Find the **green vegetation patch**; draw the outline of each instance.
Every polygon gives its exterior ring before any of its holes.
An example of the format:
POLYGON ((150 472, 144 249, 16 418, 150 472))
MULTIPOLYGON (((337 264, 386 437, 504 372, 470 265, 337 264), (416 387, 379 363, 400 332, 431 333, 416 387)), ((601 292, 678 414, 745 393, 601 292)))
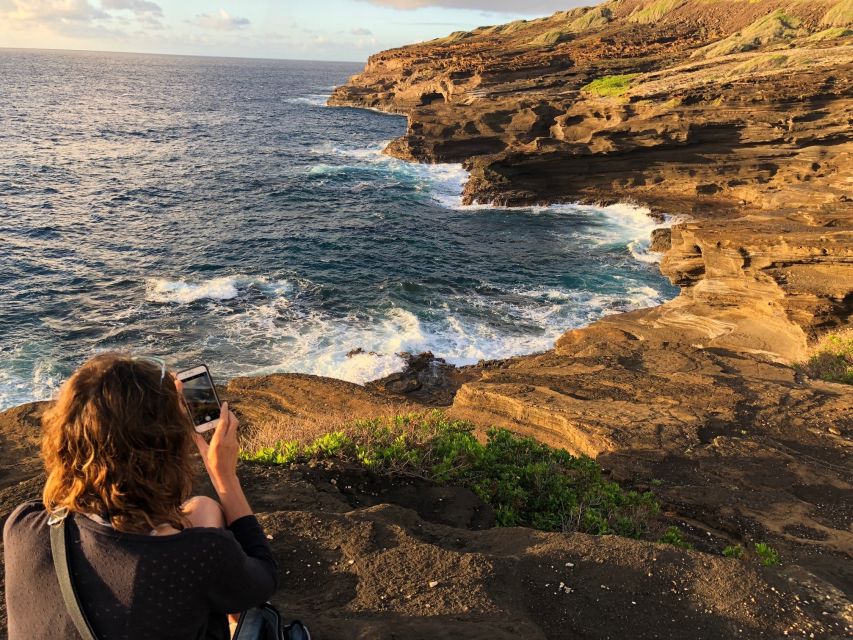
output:
POLYGON ((636 10, 627 18, 629 22, 645 24, 655 22, 684 4, 686 0, 657 0, 644 7, 636 10))
POLYGON ((623 95, 630 89, 631 80, 640 74, 632 73, 634 74, 611 75, 596 79, 582 87, 583 90, 596 95, 603 96, 614 97, 623 95))
POLYGON ((853 35, 853 29, 842 27, 830 27, 830 28, 814 33, 805 40, 808 42, 818 42, 840 38, 849 37, 853 35))
POLYGON ((471 38, 475 35, 473 32, 467 31, 455 31, 447 36, 433 40, 432 42, 438 44, 450 44, 471 38))
POLYGON ((847 384, 853 384, 853 329, 824 336, 814 348, 811 356, 807 362, 799 364, 797 368, 813 378, 847 384))
POLYGON ((511 34, 530 27, 532 23, 526 20, 516 20, 518 21, 511 22, 505 25, 501 28, 500 32, 504 34, 511 34))
POLYGON ((725 557, 735 558, 738 559, 743 557, 744 551, 743 547, 739 545, 732 545, 724 548, 721 554, 725 557))
POLYGON ((754 544, 755 551, 762 565, 767 566, 774 566, 779 564, 780 558, 778 551, 766 543, 759 542, 754 544))
POLYGON ((682 532, 676 525, 668 528, 658 542, 669 544, 684 549, 693 549, 693 545, 686 541, 682 532))
POLYGON ((601 467, 589 457, 574 457, 564 450, 555 449, 504 429, 489 429, 485 443, 477 441, 472 423, 450 420, 439 410, 425 414, 407 414, 384 419, 360 420, 345 429, 324 435, 305 445, 292 441, 278 442, 273 446, 241 454, 242 459, 272 464, 286 464, 332 459, 359 464, 374 473, 422 478, 438 483, 469 488, 493 508, 499 526, 527 526, 547 531, 581 531, 594 534, 616 534, 636 538, 646 531, 648 521, 660 511, 653 494, 625 490, 604 478, 601 467))
POLYGON ((827 11, 821 21, 822 24, 830 26, 841 27, 853 26, 853 0, 840 0, 827 11))
POLYGON ((791 60, 789 56, 781 54, 770 54, 762 55, 760 54, 734 67, 727 75, 730 76, 744 75, 776 70, 785 68, 790 66, 791 60))

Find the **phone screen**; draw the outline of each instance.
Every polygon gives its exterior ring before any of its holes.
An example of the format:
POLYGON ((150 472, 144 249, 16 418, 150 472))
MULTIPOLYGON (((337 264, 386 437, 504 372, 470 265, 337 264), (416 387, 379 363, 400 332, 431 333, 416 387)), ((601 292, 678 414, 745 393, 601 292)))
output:
POLYGON ((183 394, 195 426, 199 426, 217 419, 220 413, 220 405, 209 372, 205 371, 197 375, 182 380, 183 386, 183 394))

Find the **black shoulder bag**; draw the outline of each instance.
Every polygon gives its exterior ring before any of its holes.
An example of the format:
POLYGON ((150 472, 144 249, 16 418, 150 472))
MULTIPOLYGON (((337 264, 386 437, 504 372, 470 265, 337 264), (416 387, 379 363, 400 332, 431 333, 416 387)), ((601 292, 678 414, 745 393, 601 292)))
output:
MULTIPOLYGON (((75 626, 83 640, 98 640, 81 606, 71 575, 67 547, 67 517, 49 526, 51 548, 54 566, 65 606, 75 626)), ((280 614, 274 606, 268 603, 242 613, 232 640, 312 640, 308 629, 297 620, 285 627, 282 622, 280 614)))
POLYGON ((98 640, 80 604, 73 582, 70 571, 66 542, 67 530, 67 516, 55 524, 50 524, 50 539, 53 562, 63 599, 68 613, 83 640, 98 640))

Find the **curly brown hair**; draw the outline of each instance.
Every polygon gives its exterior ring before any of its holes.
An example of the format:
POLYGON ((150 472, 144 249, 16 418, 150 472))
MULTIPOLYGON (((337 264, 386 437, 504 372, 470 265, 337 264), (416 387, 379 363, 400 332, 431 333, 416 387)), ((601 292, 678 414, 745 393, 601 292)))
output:
POLYGON ((189 525, 180 507, 191 493, 194 473, 192 457, 192 426, 183 409, 179 393, 171 375, 164 375, 159 365, 149 360, 112 353, 95 356, 81 366, 63 386, 56 400, 43 416, 43 436, 41 450, 47 473, 42 502, 50 513, 62 510, 102 515, 118 530, 129 532, 147 532, 164 522, 180 530, 189 525))

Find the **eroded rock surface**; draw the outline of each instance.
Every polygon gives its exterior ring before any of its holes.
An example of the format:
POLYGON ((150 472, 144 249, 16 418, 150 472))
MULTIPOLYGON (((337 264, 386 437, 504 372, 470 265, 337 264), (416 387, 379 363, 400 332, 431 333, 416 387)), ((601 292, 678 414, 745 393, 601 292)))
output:
POLYGON ((620 0, 531 21, 488 27, 372 55, 364 71, 330 96, 330 105, 369 107, 408 115, 408 133, 390 144, 387 152, 406 159, 430 162, 466 162, 473 175, 464 192, 468 201, 519 203, 636 198, 655 203, 709 196, 766 209, 801 205, 811 209, 850 201, 851 155, 850 127, 853 60, 851 7, 845 1, 726 0, 620 0))

